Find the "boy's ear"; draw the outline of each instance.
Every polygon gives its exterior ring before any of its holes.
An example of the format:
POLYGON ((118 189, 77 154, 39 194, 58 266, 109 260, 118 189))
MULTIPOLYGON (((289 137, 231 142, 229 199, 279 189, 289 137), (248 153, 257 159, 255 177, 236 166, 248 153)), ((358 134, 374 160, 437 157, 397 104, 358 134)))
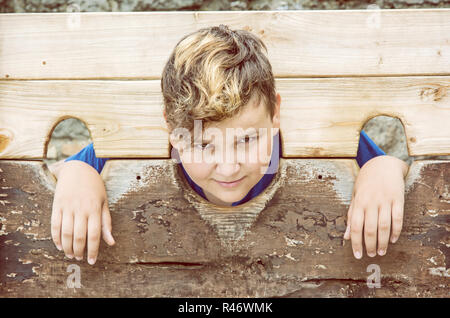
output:
POLYGON ((273 131, 273 136, 274 136, 279 132, 280 126, 280 113, 281 99, 281 95, 278 93, 277 92, 276 99, 277 100, 273 118, 272 117, 273 131))

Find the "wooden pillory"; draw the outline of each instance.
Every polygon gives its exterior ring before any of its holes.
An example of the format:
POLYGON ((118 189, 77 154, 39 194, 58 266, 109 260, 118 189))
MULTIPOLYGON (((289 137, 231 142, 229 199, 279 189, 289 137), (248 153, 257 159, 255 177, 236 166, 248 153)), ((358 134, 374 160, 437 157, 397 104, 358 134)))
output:
POLYGON ((355 160, 360 132, 366 121, 380 114, 400 118, 405 130, 409 155, 450 155, 450 9, 410 9, 401 10, 190 12, 0 14, 0 297, 43 297, 66 296, 89 297, 167 297, 276 296, 295 297, 448 296, 450 252, 449 224, 450 202, 450 162, 445 160, 422 160, 413 162, 406 178, 403 231, 398 242, 390 245, 385 256, 354 258, 350 241, 342 240, 353 187, 359 168, 355 160), (182 36, 197 29, 222 23, 233 29, 246 29, 261 37, 268 47, 278 92, 282 95, 281 114, 282 157, 278 174, 263 194, 240 206, 225 208, 208 203, 189 187, 170 154, 167 127, 163 117, 160 75, 172 49, 182 36), (101 174, 106 186, 116 245, 109 248, 102 240, 97 262, 94 266, 68 258, 58 251, 51 240, 50 219, 56 179, 43 161, 52 131, 59 122, 68 118, 78 118, 88 126, 98 157, 123 158, 107 162, 101 174), (381 288, 370 288, 367 279, 373 273, 371 264, 378 265, 381 288), (81 286, 75 289, 66 282, 78 270, 81 286))

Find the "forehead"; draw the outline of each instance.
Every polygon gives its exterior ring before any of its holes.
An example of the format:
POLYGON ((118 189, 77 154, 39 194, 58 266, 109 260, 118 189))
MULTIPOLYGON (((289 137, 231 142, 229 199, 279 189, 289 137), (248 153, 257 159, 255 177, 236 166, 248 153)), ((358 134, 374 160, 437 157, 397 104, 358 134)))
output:
POLYGON ((241 127, 244 131, 250 128, 266 127, 267 123, 270 119, 262 98, 258 101, 255 93, 251 100, 247 104, 243 106, 242 110, 236 115, 231 118, 228 118, 220 122, 216 123, 210 123, 204 127, 205 129, 215 127, 213 128, 218 128, 225 133, 227 128, 235 128, 231 131, 238 131, 241 127))

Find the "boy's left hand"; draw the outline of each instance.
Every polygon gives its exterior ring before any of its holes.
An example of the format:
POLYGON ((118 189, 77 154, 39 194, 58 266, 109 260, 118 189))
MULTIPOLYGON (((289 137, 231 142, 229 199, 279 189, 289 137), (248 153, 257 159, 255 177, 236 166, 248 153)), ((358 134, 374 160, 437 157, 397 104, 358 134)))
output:
POLYGON ((388 243, 390 238, 391 243, 395 243, 400 235, 402 229, 405 188, 404 178, 406 177, 409 167, 407 163, 395 157, 384 155, 372 158, 362 166, 358 175, 355 181, 351 204, 348 211, 347 220, 347 228, 343 238, 347 240, 351 238, 354 256, 359 260, 363 254, 362 233, 364 228, 364 239, 367 253, 370 257, 374 257, 377 253, 382 256, 386 254, 388 243))

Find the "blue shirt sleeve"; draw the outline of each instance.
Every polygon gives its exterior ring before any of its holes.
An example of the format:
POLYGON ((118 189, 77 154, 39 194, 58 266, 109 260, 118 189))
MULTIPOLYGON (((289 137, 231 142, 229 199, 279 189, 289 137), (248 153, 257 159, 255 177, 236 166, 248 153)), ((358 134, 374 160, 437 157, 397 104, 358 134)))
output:
POLYGON ((373 158, 382 155, 386 155, 386 153, 373 142, 367 135, 363 130, 361 130, 358 149, 357 154, 356 160, 360 168, 368 161, 373 158))
MULTIPOLYGON (((360 168, 368 161, 374 157, 382 155, 386 155, 386 153, 373 142, 367 135, 363 130, 361 130, 358 149, 356 158, 355 158, 360 168)), ((65 159, 65 162, 72 160, 79 160, 87 163, 97 170, 98 173, 100 174, 108 158, 97 158, 94 151, 93 143, 91 143, 80 151, 80 152, 65 159)), ((281 156, 281 150, 278 155, 281 156)))
POLYGON ((91 143, 76 154, 66 158, 64 162, 66 162, 72 160, 77 160, 82 161, 90 165, 97 170, 98 173, 100 174, 108 158, 97 158, 95 154, 95 149, 94 151, 93 143, 91 143))

